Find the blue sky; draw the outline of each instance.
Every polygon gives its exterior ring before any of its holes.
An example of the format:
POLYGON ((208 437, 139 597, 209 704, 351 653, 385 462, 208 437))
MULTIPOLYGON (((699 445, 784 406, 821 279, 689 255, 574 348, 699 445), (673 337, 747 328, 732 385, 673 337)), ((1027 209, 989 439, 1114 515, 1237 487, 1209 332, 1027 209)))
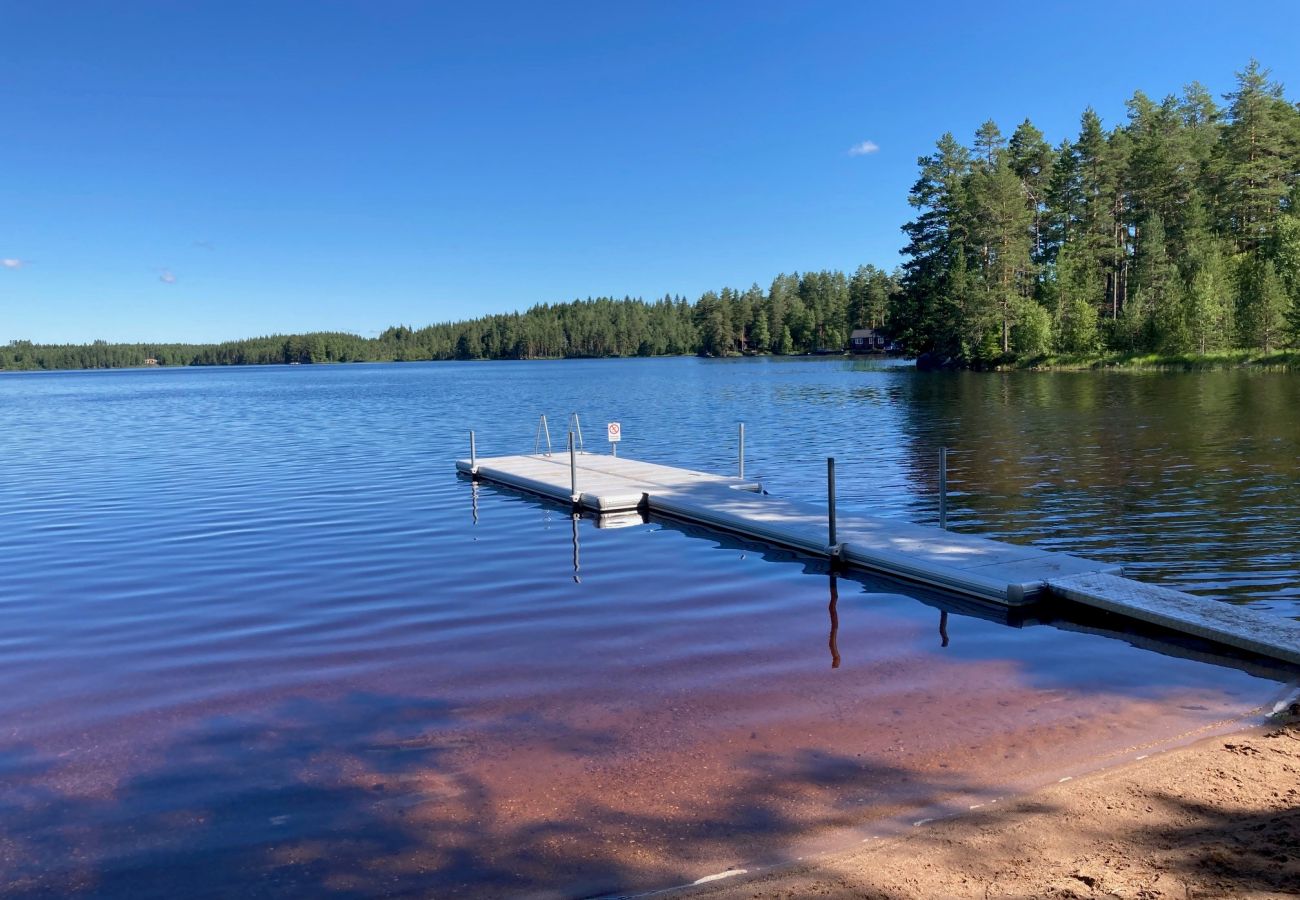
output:
POLYGON ((946 129, 965 141, 990 116, 1008 133, 1028 115, 1054 143, 1074 134, 1081 109, 1091 103, 1113 125, 1135 88, 1159 97, 1196 78, 1221 94, 1252 55, 1300 97, 1300 3, 1215 3, 708 3, 493 4, 378 2, 0 2, 0 341, 217 340, 276 332, 333 329, 372 334, 391 324, 423 324, 592 295, 648 296, 768 282, 780 271, 896 265, 916 161, 946 129))

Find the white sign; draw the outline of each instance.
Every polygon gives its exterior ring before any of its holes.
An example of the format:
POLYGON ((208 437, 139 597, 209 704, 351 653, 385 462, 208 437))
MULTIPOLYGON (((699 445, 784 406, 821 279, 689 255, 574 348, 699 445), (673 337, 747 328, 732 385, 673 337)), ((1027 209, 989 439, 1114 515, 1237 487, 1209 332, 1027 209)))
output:
POLYGON ((621 425, 617 422, 610 422, 607 426, 608 441, 612 443, 620 442, 621 438, 621 425))

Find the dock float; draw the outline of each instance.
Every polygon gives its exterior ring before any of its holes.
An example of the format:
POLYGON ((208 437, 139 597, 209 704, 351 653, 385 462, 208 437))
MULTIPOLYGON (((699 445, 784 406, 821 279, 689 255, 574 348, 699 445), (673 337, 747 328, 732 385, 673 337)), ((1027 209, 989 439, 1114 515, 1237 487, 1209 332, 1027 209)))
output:
POLYGON ((663 515, 819 556, 831 556, 845 565, 943 589, 961 595, 1012 607, 1026 605, 1053 596, 1300 666, 1300 622, 1123 578, 1123 566, 887 518, 853 514, 836 516, 836 543, 831 546, 826 506, 767 495, 759 482, 601 454, 566 453, 463 458, 455 466, 463 474, 567 503, 601 514, 638 511, 663 515))

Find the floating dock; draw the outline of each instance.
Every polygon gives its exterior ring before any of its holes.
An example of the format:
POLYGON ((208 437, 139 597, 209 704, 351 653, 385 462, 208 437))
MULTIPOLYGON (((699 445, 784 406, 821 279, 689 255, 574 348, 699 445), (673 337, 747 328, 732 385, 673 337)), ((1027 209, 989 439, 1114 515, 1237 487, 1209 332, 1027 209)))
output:
POLYGON ((1024 606, 1050 595, 1300 666, 1300 622, 1123 578, 1121 566, 892 519, 853 514, 836 516, 836 542, 832 547, 826 506, 769 496, 758 482, 600 454, 568 452, 461 459, 455 465, 464 474, 575 505, 601 514, 640 511, 664 515, 820 556, 833 556, 842 564, 944 589, 958 594, 1008 606, 1024 606))

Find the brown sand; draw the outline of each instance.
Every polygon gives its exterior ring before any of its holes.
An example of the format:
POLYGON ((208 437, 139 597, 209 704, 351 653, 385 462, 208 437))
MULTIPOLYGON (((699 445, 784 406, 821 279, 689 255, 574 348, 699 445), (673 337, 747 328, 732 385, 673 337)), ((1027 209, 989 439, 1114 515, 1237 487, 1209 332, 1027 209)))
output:
POLYGON ((917 827, 897 838, 874 841, 858 850, 804 861, 792 867, 738 875, 679 892, 692 898, 817 897, 847 898, 1016 897, 1083 898, 1247 898, 1300 896, 1300 724, 1293 715, 1289 721, 1206 741, 1046 788, 1017 800, 917 827))

